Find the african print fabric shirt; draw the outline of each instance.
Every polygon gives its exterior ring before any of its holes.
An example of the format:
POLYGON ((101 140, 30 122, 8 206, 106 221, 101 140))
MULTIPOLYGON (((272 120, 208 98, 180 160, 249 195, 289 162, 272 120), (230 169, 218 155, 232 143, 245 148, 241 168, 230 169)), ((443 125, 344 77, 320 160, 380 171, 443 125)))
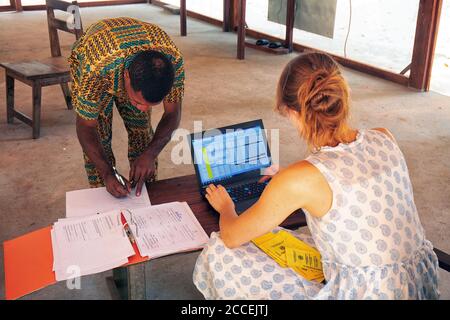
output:
POLYGON ((159 26, 130 18, 123 17, 100 20, 89 27, 81 38, 75 42, 69 60, 71 67, 71 73, 73 81, 72 92, 72 102, 78 115, 87 120, 95 120, 112 96, 127 100, 127 95, 124 85, 124 71, 130 64, 135 54, 141 51, 154 50, 163 53, 173 63, 175 74, 174 85, 164 100, 168 102, 177 102, 182 100, 184 92, 184 71, 183 58, 179 50, 167 34, 159 26))

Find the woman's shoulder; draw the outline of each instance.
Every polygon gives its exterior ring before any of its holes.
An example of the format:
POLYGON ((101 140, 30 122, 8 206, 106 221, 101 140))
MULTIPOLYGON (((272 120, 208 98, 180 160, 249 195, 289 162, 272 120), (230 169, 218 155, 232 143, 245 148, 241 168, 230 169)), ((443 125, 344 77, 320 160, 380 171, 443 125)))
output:
POLYGON ((283 169, 278 172, 274 177, 274 179, 277 184, 291 187, 297 190, 301 189, 310 190, 313 184, 317 183, 317 178, 321 175, 320 171, 312 164, 308 160, 303 160, 294 163, 283 169))
POLYGON ((312 174, 314 173, 314 168, 315 168, 313 164, 307 160, 302 160, 293 163, 284 169, 285 170, 290 173, 296 175, 300 175, 302 176, 312 174))
POLYGON ((386 128, 383 128, 379 127, 377 128, 373 128, 369 130, 372 130, 377 131, 382 133, 386 135, 389 139, 396 143, 395 137, 394 136, 391 132, 391 131, 386 128))
POLYGON ((328 211, 331 205, 332 199, 332 191, 330 185, 325 177, 317 167, 308 161, 305 160, 294 163, 275 176, 272 187, 278 188, 283 194, 286 199, 290 199, 301 207, 307 209, 313 216, 320 217, 328 211))

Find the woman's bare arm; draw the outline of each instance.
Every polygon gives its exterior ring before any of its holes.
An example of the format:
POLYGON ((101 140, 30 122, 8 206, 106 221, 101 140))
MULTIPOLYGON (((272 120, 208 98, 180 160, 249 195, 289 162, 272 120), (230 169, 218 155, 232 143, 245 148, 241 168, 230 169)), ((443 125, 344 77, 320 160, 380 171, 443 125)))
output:
POLYGON ((275 175, 265 189, 260 198, 254 205, 238 216, 235 211, 231 198, 223 187, 211 187, 207 197, 211 204, 220 214, 220 224, 221 238, 227 246, 231 248, 236 247, 270 231, 280 224, 291 214, 300 208, 305 208, 312 214, 318 216, 325 214, 330 208, 332 200, 332 192, 322 174, 312 165, 306 161, 301 161, 281 171, 275 175))

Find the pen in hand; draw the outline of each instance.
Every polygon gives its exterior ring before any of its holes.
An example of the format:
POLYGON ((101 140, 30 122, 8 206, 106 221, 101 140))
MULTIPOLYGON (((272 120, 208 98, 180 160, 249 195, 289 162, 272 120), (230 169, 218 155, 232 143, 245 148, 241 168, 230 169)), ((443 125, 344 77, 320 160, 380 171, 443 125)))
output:
POLYGON ((122 187, 128 191, 128 189, 125 181, 123 177, 120 175, 114 165, 112 168, 115 176, 117 180, 121 185, 122 187))

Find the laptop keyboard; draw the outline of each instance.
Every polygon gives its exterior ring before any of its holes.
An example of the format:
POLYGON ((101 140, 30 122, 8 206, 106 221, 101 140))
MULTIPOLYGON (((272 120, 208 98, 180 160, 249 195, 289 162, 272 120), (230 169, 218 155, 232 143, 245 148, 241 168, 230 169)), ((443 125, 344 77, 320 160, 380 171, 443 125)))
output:
POLYGON ((259 181, 254 181, 254 182, 242 184, 243 185, 236 185, 231 187, 227 187, 226 189, 234 202, 238 202, 244 200, 259 197, 262 193, 268 182, 260 183, 257 182, 259 181))

